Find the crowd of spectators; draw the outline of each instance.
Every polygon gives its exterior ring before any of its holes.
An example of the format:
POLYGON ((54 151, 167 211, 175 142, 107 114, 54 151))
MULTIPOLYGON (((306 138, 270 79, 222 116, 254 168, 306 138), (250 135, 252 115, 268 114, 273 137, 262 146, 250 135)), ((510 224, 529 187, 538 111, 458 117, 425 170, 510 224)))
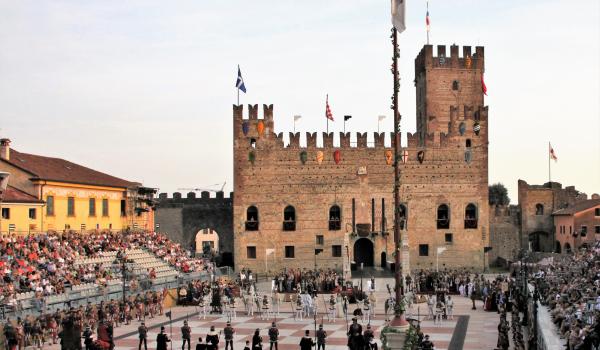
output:
POLYGON ((207 270, 211 273, 213 267, 207 260, 194 257, 179 244, 171 241, 163 234, 152 232, 142 232, 96 233, 84 234, 74 232, 50 233, 20 236, 16 235, 7 235, 0 237, 0 303, 14 302, 17 293, 33 292, 37 298, 65 292, 68 287, 91 282, 101 285, 114 278, 121 278, 120 268, 107 267, 101 263, 78 264, 77 261, 86 258, 101 257, 104 252, 117 251, 138 248, 146 249, 178 270, 185 273, 207 270))
POLYGON ((325 269, 314 269, 316 270, 293 268, 287 268, 273 278, 273 288, 282 293, 288 293, 302 291, 307 291, 310 295, 313 291, 320 292, 332 292, 338 289, 342 284, 342 277, 338 272, 331 268, 325 269))

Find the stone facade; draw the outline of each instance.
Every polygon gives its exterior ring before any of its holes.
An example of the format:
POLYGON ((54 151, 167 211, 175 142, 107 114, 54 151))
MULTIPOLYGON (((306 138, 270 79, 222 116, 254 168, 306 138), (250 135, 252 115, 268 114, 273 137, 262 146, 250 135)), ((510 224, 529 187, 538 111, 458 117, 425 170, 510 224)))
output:
POLYGON ((489 253, 489 265, 506 266, 508 261, 513 261, 518 254, 520 245, 520 213, 519 206, 515 205, 508 206, 490 206, 490 245, 493 249, 489 253))
MULTIPOLYGON (((317 132, 306 133, 306 147, 300 147, 300 133, 290 133, 289 144, 284 144, 283 133, 274 134, 273 106, 264 105, 262 119, 258 119, 258 105, 250 106, 246 120, 242 106, 233 106, 234 130, 234 200, 233 227, 235 244, 236 268, 248 267, 259 271, 280 269, 284 267, 341 267, 353 262, 388 267, 387 261, 393 261, 393 148, 385 146, 385 133, 375 133, 373 144, 367 142, 367 133, 358 133, 356 145, 350 143, 350 133, 339 134, 339 144, 332 133, 322 133, 322 143, 317 147, 317 132)), ((440 267, 483 267, 483 247, 489 245, 488 165, 488 114, 483 102, 481 82, 484 66, 483 47, 477 47, 473 56, 470 47, 463 48, 463 57, 458 57, 458 46, 452 46, 448 58, 444 46, 438 47, 438 56, 433 57, 433 47, 427 44, 415 60, 418 115, 419 126, 414 134, 409 133, 401 166, 401 195, 406 219, 403 223, 404 251, 404 268, 435 268, 437 248, 443 246, 448 249, 438 257, 440 267)))
POLYGON ((181 193, 177 192, 169 199, 166 193, 159 194, 159 202, 155 213, 156 231, 165 233, 173 240, 196 252, 196 238, 198 234, 202 235, 202 229, 213 229, 218 236, 218 249, 223 265, 233 266, 233 233, 232 224, 233 220, 232 197, 226 198, 223 192, 217 192, 215 197, 210 197, 209 192, 202 192, 199 199, 194 192, 188 193, 186 197, 182 198, 181 193))

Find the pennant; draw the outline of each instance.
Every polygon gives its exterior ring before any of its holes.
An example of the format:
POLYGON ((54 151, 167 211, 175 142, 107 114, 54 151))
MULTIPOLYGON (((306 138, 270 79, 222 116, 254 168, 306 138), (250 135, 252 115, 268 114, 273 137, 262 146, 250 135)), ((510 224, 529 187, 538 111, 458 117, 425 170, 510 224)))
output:
POLYGON ((430 18, 428 9, 427 8, 426 17, 426 29, 428 33, 430 30, 430 18))
POLYGON ((300 154, 300 159, 303 165, 306 163, 307 159, 307 152, 305 151, 301 151, 300 154))
POLYGON ((555 160, 553 161, 557 162, 557 157, 553 148, 549 142, 549 153, 550 159, 555 160))
POLYGON ((170 311, 166 312, 165 311, 165 316, 170 319, 172 318, 172 312, 170 311))
POLYGON ((404 150, 402 154, 401 159, 403 164, 406 164, 408 160, 409 154, 407 150, 404 150))
POLYGON ((471 56, 467 56, 465 59, 465 64, 466 68, 471 68, 472 64, 472 61, 471 56))
POLYGON ((391 10, 392 22, 398 33, 402 33, 406 29, 405 20, 405 0, 391 0, 391 10))
POLYGON ((333 153, 335 163, 338 164, 341 162, 341 152, 338 150, 334 151, 334 155, 333 153))
POLYGON ((249 125, 247 121, 244 121, 242 124, 242 130, 244 135, 246 136, 248 134, 249 130, 249 125))
POLYGON ((474 130, 475 135, 479 135, 481 128, 480 124, 477 122, 476 122, 473 127, 473 132, 474 130))
POLYGON ((417 159, 421 165, 423 163, 425 155, 425 153, 422 149, 421 151, 419 151, 417 155, 417 159))
POLYGON ((486 85, 484 81, 484 76, 482 72, 481 79, 481 86, 483 94, 487 96, 487 89, 486 85))
POLYGON ((345 115, 344 117, 344 121, 347 121, 353 117, 350 115, 345 115))
POLYGON ((378 115, 378 120, 379 122, 384 120, 386 117, 385 115, 380 115, 379 117, 378 115))
POLYGON ((385 152, 385 156, 386 164, 391 166, 393 158, 393 154, 391 150, 386 150, 385 152))
POLYGON ((326 118, 332 121, 334 121, 330 107, 328 101, 328 96, 327 94, 326 101, 326 118))
POLYGON ((252 150, 250 153, 249 151, 249 155, 248 158, 250 162, 254 165, 255 159, 256 157, 254 152, 252 150))
POLYGON ((323 252, 323 249, 322 248, 318 248, 313 251, 315 251, 315 255, 318 255, 323 252))
POLYGON ((265 250, 266 256, 268 256, 274 253, 275 251, 276 250, 272 248, 268 248, 265 250))
POLYGON ((316 156, 316 160, 318 164, 321 164, 324 158, 324 155, 322 151, 317 151, 316 156))
POLYGON ((294 121, 299 121, 297 120, 301 119, 302 116, 300 115, 294 115, 294 121))
POLYGON ((462 137, 465 134, 466 130, 466 124, 463 122, 462 121, 459 125, 459 133, 462 137))
POLYGON ((438 255, 445 251, 446 249, 447 251, 447 247, 437 247, 437 253, 438 255))
POLYGON ((246 90, 244 82, 242 77, 241 72, 239 65, 238 66, 238 74, 236 84, 236 88, 237 88, 243 92, 246 93, 246 90))
POLYGON ((470 164, 472 159, 472 154, 471 150, 466 150, 464 154, 465 162, 468 164, 470 164))
POLYGON ((257 131, 260 137, 261 136, 262 136, 265 126, 264 127, 264 123, 261 119, 257 124, 257 131))

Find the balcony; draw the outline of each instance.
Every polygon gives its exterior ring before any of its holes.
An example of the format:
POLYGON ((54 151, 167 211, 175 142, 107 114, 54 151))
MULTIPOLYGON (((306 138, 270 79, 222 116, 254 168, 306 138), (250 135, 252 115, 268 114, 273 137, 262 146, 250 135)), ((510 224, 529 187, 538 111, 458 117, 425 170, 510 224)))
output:
POLYGON ((464 228, 467 229, 476 229, 478 224, 478 220, 473 218, 468 218, 464 220, 464 228))
POLYGON ((341 223, 340 219, 336 218, 332 218, 334 219, 329 220, 329 229, 330 231, 339 230, 341 229, 341 223))
POLYGON ((259 227, 259 222, 257 221, 246 221, 245 224, 245 231, 258 231, 259 227))
POLYGON ((283 231, 295 231, 296 229, 296 224, 295 220, 285 220, 287 221, 283 221, 283 231))

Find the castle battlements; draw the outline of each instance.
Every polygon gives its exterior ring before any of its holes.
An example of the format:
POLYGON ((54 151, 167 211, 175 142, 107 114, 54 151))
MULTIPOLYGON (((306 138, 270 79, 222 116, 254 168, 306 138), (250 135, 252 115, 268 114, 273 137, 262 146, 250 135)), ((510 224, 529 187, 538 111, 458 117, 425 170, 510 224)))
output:
POLYGON ((450 45, 450 54, 448 57, 445 45, 437 45, 437 56, 433 56, 433 45, 425 45, 415 59, 415 71, 416 75, 428 68, 443 68, 466 69, 477 69, 484 70, 484 46, 476 46, 475 53, 471 54, 471 46, 463 46, 462 58, 459 54, 459 46, 455 45, 450 45))

